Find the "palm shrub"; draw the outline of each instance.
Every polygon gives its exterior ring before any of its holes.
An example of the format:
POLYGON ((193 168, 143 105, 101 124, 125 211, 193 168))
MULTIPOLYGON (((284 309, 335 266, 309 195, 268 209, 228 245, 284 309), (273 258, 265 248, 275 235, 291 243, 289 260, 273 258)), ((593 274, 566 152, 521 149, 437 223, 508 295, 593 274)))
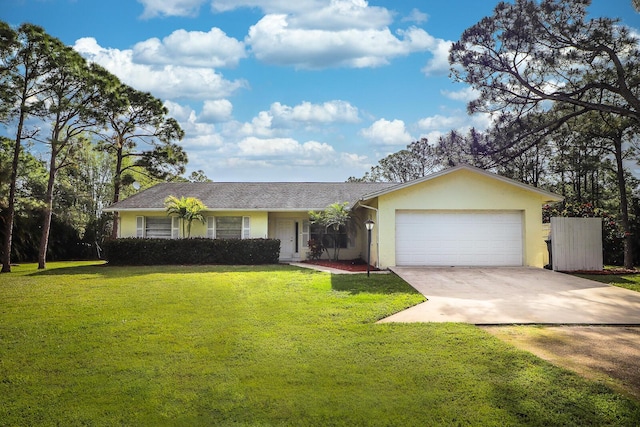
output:
POLYGON ((310 219, 311 223, 322 225, 326 231, 330 231, 332 233, 333 241, 333 260, 337 261, 339 257, 340 244, 339 243, 338 233, 341 227, 346 227, 350 219, 351 215, 347 202, 341 203, 334 203, 326 207, 324 211, 317 212, 313 211, 309 212, 310 219))
POLYGON ((167 215, 179 218, 182 220, 182 235, 188 238, 190 237, 191 226, 193 221, 195 220, 205 223, 205 218, 202 212, 207 208, 202 201, 194 197, 186 197, 182 196, 179 200, 177 197, 171 195, 165 199, 164 204, 166 209, 167 215))

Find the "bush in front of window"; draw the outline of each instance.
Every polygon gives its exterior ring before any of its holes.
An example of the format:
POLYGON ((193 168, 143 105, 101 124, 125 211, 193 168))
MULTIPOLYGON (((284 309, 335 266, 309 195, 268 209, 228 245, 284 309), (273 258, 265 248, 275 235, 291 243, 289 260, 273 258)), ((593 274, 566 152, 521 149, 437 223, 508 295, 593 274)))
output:
POLYGON ((166 239, 123 238, 108 241, 104 243, 105 257, 110 265, 162 265, 201 264, 240 265, 275 264, 279 262, 280 243, 279 239, 215 239, 199 238, 170 240, 166 239))

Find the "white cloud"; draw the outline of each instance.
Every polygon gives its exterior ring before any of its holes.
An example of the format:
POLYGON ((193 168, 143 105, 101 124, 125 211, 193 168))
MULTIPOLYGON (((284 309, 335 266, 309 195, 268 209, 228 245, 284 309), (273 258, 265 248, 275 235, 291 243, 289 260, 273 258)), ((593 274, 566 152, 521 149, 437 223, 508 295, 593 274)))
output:
POLYGON ((212 0, 211 3, 213 11, 224 12, 240 8, 256 8, 268 13, 283 13, 287 14, 294 13, 302 13, 327 7, 328 0, 299 0, 295 1, 287 0, 212 0))
POLYGON ((251 136, 270 137, 276 134, 272 128, 273 117, 267 111, 261 111, 254 117, 250 123, 230 122, 226 123, 224 127, 224 132, 229 135, 243 136, 251 136))
POLYGON ((163 39, 153 38, 134 44, 132 61, 142 64, 160 65, 178 63, 184 66, 197 67, 235 67, 241 59, 247 56, 243 42, 228 36, 221 29, 213 27, 209 32, 177 30, 163 39))
POLYGON ((392 17, 390 12, 385 8, 369 6, 366 1, 360 0, 332 0, 329 4, 324 7, 310 9, 302 13, 292 15, 288 23, 294 28, 332 30, 332 31, 348 29, 363 29, 382 28, 388 25, 392 22, 392 17))
POLYGON ((450 99, 457 101, 469 102, 475 99, 480 95, 479 91, 470 86, 465 88, 457 91, 450 91, 442 90, 440 93, 444 96, 450 99))
POLYGON ((231 119, 233 108, 233 106, 231 102, 225 99, 221 99, 219 100, 208 100, 204 101, 202 112, 198 118, 199 121, 215 123, 227 121, 231 119))
POLYGON ((175 119, 179 122, 186 122, 188 121, 195 122, 196 118, 196 114, 194 110, 189 106, 184 106, 178 103, 168 100, 164 102, 164 106, 168 109, 169 115, 175 119))
MULTIPOLYGON (((423 70, 426 74, 441 73, 449 68, 447 59, 449 42, 435 38, 420 28, 412 27, 392 33, 389 28, 393 20, 393 13, 387 8, 370 5, 364 0, 211 0, 211 9, 217 12, 224 12, 239 8, 256 8, 266 14, 250 28, 244 41, 256 58, 267 63, 307 69, 318 69, 336 67, 364 68, 387 65, 394 58, 417 52, 431 51, 434 57, 423 70)), ((246 54, 240 41, 230 38, 216 28, 208 33, 177 31, 163 40, 150 39, 135 45, 134 52, 136 60, 142 63, 157 64, 171 63, 173 58, 180 58, 183 65, 212 66, 234 66, 246 54)), ((178 15, 185 16, 196 14, 204 0, 140 0, 145 6, 145 17, 178 15)), ((427 15, 415 9, 402 21, 425 22, 427 15)))
POLYGON ((252 164, 258 167, 273 167, 292 168, 301 167, 314 169, 319 167, 340 168, 351 167, 362 168, 366 163, 367 157, 352 153, 339 153, 329 144, 316 141, 309 141, 302 143, 293 138, 267 138, 247 137, 238 142, 235 153, 231 154, 228 160, 237 165, 243 165, 252 164))
POLYGON ((462 132, 466 132, 472 128, 479 130, 486 130, 492 123, 492 118, 490 114, 481 113, 470 115, 460 110, 456 110, 447 115, 442 115, 438 114, 430 117, 426 117, 418 121, 417 125, 420 130, 427 133, 420 136, 423 137, 428 137, 430 142, 434 143, 440 135, 445 134, 452 130, 456 130, 462 132))
POLYGON ((122 50, 101 47, 94 38, 81 38, 74 44, 74 49, 90 61, 98 63, 117 76, 125 83, 138 90, 151 92, 154 96, 172 99, 176 98, 209 99, 223 98, 248 85, 242 80, 231 81, 224 79, 222 75, 209 68, 192 68, 175 65, 153 66, 135 63, 133 59, 132 50, 122 50))
POLYGON ((289 27, 288 16, 281 14, 264 16, 258 23, 251 27, 245 41, 251 48, 252 52, 259 60, 274 64, 295 66, 299 68, 316 69, 341 66, 358 68, 379 66, 389 63, 389 59, 428 49, 431 37, 423 30, 414 27, 401 33, 402 39, 395 37, 388 28, 378 29, 350 29, 334 31, 294 28, 289 27))
POLYGON ((441 130, 454 129, 464 125, 468 122, 468 118, 464 116, 450 116, 434 115, 436 116, 427 117, 419 120, 418 125, 419 128, 424 131, 437 130, 441 130))
POLYGON ((402 20, 404 22, 414 22, 420 24, 425 23, 428 19, 429 18, 428 14, 422 12, 416 8, 413 8, 411 12, 408 16, 403 17, 402 20))
POLYGON ((240 154, 250 157, 293 156, 300 156, 307 157, 314 155, 334 154, 335 150, 329 144, 312 141, 302 144, 292 138, 276 138, 264 139, 253 137, 247 137, 238 143, 240 154))
POLYGON ((207 0, 138 0, 144 7, 142 18, 146 19, 161 16, 196 16, 201 6, 207 0))
POLYGON ((333 123, 337 122, 348 123, 356 123, 360 120, 358 109, 348 102, 339 100, 335 100, 317 104, 313 104, 309 102, 303 102, 300 104, 292 107, 276 102, 271 105, 269 112, 277 123, 287 126, 297 123, 311 124, 322 123, 333 123))
POLYGON ((440 39, 437 39, 437 43, 429 49, 433 56, 421 70, 426 76, 447 74, 450 68, 449 63, 449 51, 453 42, 440 39))
POLYGON ((377 145, 407 145, 412 141, 412 137, 406 130, 404 121, 398 119, 391 121, 384 119, 380 119, 372 124, 369 128, 363 129, 360 132, 362 136, 372 141, 377 145))

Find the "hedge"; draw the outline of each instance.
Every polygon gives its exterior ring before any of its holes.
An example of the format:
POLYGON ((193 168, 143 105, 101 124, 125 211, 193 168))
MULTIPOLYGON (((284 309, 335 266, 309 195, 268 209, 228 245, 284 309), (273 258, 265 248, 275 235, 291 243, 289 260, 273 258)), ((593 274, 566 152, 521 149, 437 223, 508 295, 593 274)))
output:
POLYGON ((104 243, 105 257, 110 265, 164 265, 199 264, 244 265, 269 264, 279 263, 280 240, 275 239, 210 239, 204 238, 170 239, 123 238, 108 241, 104 243))

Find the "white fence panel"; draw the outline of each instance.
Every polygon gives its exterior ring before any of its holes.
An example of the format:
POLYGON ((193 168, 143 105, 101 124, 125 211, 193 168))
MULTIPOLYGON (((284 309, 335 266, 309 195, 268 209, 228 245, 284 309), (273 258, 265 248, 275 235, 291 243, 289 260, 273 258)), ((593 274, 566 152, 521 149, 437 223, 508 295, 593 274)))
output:
POLYGON ((566 271, 589 270, 594 271, 603 269, 602 236, 602 218, 577 218, 551 217, 551 226, 552 266, 554 271, 566 271))

